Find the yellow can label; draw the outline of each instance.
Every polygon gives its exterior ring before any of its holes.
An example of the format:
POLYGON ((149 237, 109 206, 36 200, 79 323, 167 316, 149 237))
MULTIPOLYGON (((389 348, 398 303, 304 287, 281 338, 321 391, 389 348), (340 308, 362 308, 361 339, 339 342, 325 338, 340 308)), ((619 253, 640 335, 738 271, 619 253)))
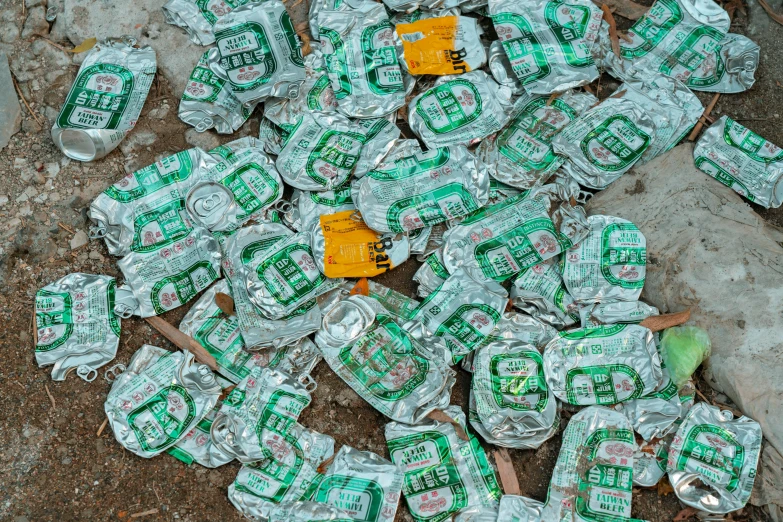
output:
POLYGON ((322 215, 319 220, 324 237, 324 259, 325 275, 330 278, 347 277, 371 277, 385 272, 393 267, 390 254, 394 244, 391 237, 384 237, 379 233, 369 228, 354 210, 347 210, 330 215, 322 215))
POLYGON ((447 16, 421 20, 407 24, 397 24, 396 29, 402 42, 405 60, 410 74, 415 75, 422 75, 429 74, 436 75, 463 74, 472 70, 470 66, 464 59, 467 55, 459 31, 461 30, 458 16, 447 16))

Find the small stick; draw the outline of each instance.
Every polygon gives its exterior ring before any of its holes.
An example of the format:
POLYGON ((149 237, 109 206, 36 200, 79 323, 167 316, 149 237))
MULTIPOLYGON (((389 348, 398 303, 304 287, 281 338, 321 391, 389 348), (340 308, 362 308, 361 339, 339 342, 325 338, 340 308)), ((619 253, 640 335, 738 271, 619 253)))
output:
POLYGON ((45 384, 45 389, 48 396, 52 405, 52 409, 56 409, 56 404, 55 399, 51 393, 48 387, 49 386, 45 384))
POLYGON ((322 462, 318 467, 316 471, 321 474, 324 474, 335 458, 335 455, 332 455, 332 456, 322 462))
POLYGON ((75 234, 75 230, 61 222, 58 222, 58 226, 64 230, 72 234, 75 234))
POLYGON ((619 38, 616 26, 616 22, 609 8, 606 4, 602 4, 601 8, 604 17, 607 22, 609 29, 608 28, 612 48, 614 55, 619 58, 620 54, 619 38))
POLYGON ((193 353, 197 361, 210 367, 214 371, 218 370, 215 358, 199 343, 191 337, 178 329, 160 317, 153 316, 146 318, 146 321, 171 342, 181 349, 193 353))
POLYGON ((106 427, 108 423, 108 418, 106 418, 100 426, 96 434, 96 437, 100 437, 102 433, 106 427))
POLYGON ((43 129, 43 125, 40 121, 37 116, 32 110, 30 106, 25 98, 22 93, 15 78, 12 76, 13 83, 16 90, 19 96, 22 100, 27 109, 38 125, 43 129))
POLYGON ((463 428, 457 421, 453 419, 441 410, 434 410, 426 416, 431 419, 439 422, 443 422, 452 424, 455 430, 458 437, 468 442, 469 437, 463 428))
POLYGON ((153 515, 158 513, 158 509, 151 509, 146 511, 137 513, 130 515, 130 518, 138 518, 143 517, 149 515, 153 515))
POLYGON ((654 332, 660 331, 665 329, 683 324, 690 319, 690 309, 681 312, 650 317, 640 322, 640 326, 644 326, 654 332))
POLYGON ((33 39, 39 39, 43 40, 53 46, 65 52, 68 52, 68 49, 40 35, 33 35, 33 39))
POLYGON ((699 134, 707 118, 715 106, 719 98, 721 93, 716 93, 704 111, 688 138, 688 141, 695 141, 699 134))
POLYGON ((520 490, 519 483, 509 454, 506 448, 498 448, 494 450, 495 460, 503 487, 504 493, 508 495, 520 495, 520 490))

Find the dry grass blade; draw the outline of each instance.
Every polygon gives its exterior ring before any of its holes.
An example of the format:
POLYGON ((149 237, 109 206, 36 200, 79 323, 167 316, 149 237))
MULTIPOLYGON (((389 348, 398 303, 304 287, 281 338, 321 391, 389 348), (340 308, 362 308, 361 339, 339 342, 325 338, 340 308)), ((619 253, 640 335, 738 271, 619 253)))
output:
POLYGON ((130 518, 138 518, 150 515, 153 515, 158 513, 158 509, 151 509, 146 511, 137 513, 130 515, 130 518))
POLYGON ((616 26, 616 22, 609 7, 605 4, 601 4, 601 9, 603 13, 604 18, 609 26, 609 34, 613 53, 616 57, 620 58, 620 52, 619 39, 616 26))
POLYGON ((648 11, 649 7, 639 4, 629 0, 605 0, 604 4, 608 6, 612 11, 613 13, 625 18, 632 20, 637 20, 643 16, 648 11))
POLYGON ((779 24, 783 25, 783 15, 776 13, 768 3, 764 0, 758 0, 762 8, 766 11, 770 18, 779 24))
POLYGON ((503 487, 504 493, 508 495, 520 495, 520 489, 518 479, 509 454, 507 448, 499 448, 494 451, 495 459, 498 471, 503 487))
POLYGON ((22 93, 15 78, 12 76, 13 83, 16 90, 19 96, 22 100, 25 106, 30 114, 34 119, 39 126, 39 127, 43 128, 43 125, 36 114, 33 111, 25 98, 22 93))
POLYGON ((100 426, 96 434, 96 437, 100 437, 102 433, 106 427, 108 423, 108 418, 106 418, 100 426))
POLYGON ((683 324, 689 320, 691 314, 690 309, 676 313, 653 316, 641 321, 640 325, 649 329, 653 332, 655 332, 683 324))
POLYGON ((56 404, 54 396, 53 396, 48 387, 49 386, 45 384, 45 389, 52 406, 52 410, 56 409, 56 404))

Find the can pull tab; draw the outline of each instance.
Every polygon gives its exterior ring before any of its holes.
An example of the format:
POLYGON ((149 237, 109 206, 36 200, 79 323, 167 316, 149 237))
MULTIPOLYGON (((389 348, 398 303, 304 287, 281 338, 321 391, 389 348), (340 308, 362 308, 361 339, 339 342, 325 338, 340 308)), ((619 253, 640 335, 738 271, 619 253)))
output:
POLYGON ((96 378, 98 374, 97 370, 89 366, 85 365, 81 365, 77 367, 76 372, 78 376, 87 382, 93 382, 96 378))
POLYGON ((195 130, 200 133, 204 132, 213 127, 214 127, 214 120, 210 117, 205 117, 195 126, 195 130))
POLYGON ((123 373, 125 372, 127 368, 124 364, 119 363, 106 370, 104 374, 104 378, 107 382, 112 383, 123 373))
POLYGON ((587 204, 588 201, 593 197, 592 193, 581 190, 580 190, 575 199, 577 202, 583 205, 587 204))
POLYGON ((287 93, 287 98, 290 99, 294 99, 298 97, 299 96, 300 86, 298 83, 294 83, 289 85, 287 93))
POLYGON ((89 233, 88 235, 89 239, 93 240, 97 239, 101 239, 105 237, 107 232, 107 228, 100 226, 91 226, 89 229, 89 233))
POLYGON ((304 374, 299 377, 299 381, 305 388, 308 393, 313 393, 317 388, 317 383, 310 374, 304 374))

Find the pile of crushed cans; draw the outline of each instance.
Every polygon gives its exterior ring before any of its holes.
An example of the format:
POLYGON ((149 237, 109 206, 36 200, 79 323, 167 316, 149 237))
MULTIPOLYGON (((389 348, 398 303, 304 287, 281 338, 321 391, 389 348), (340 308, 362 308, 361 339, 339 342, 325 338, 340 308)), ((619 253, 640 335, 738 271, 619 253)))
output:
MULTIPOLYGON (((167 453, 185 462, 213 468, 238 459, 242 466, 227 494, 245 516, 261 521, 392 521, 402 495, 417 522, 631 520, 633 486, 654 486, 666 473, 680 501, 706 514, 725 514, 745 507, 752 490, 762 438, 759 423, 694 400, 694 385, 673 382, 658 352, 659 336, 638 323, 660 312, 639 299, 645 281, 646 239, 634 223, 610 215, 587 215, 581 203, 629 171, 674 147, 696 125, 704 109, 692 90, 738 93, 752 86, 760 50, 752 41, 729 30, 729 15, 712 0, 658 0, 622 39, 612 39, 605 13, 589 0, 314 0, 310 6, 311 51, 303 58, 299 36, 282 2, 170 0, 163 8, 169 22, 182 27, 196 44, 212 46, 195 66, 179 105, 179 117, 198 131, 235 132, 262 103, 261 136, 241 138, 212 150, 188 149, 128 175, 101 193, 90 205, 91 238, 102 238, 123 272, 123 285, 108 276, 74 273, 46 286, 36 296, 36 361, 60 381, 72 370, 88 381, 116 357, 123 318, 156 316, 197 299, 178 326, 216 358, 216 373, 191 354, 143 345, 126 366, 114 365, 105 374, 113 382, 104 409, 118 443, 142 458, 167 453), (390 458, 343 445, 335 454, 334 439, 297 422, 318 387, 310 373, 321 359, 360 396, 390 420, 384 430, 390 458), (468 426, 491 445, 534 450, 559 431, 562 410, 571 413, 545 503, 502 492, 489 457, 468 426), (420 301, 366 279, 393 269, 413 256, 423 263, 415 275, 420 301), (449 401, 458 370, 472 373, 469 415, 449 401), (588 87, 604 71, 624 83, 601 103, 588 87), (401 138, 397 115, 406 119, 417 140, 401 138), (227 295, 233 309, 218 304, 227 295)), ((155 50, 121 38, 98 43, 85 59, 51 134, 55 143, 71 158, 90 162, 112 151, 136 123, 156 70, 155 50)), ((693 151, 697 167, 761 206, 783 203, 783 151, 725 116, 705 132, 693 151)))

